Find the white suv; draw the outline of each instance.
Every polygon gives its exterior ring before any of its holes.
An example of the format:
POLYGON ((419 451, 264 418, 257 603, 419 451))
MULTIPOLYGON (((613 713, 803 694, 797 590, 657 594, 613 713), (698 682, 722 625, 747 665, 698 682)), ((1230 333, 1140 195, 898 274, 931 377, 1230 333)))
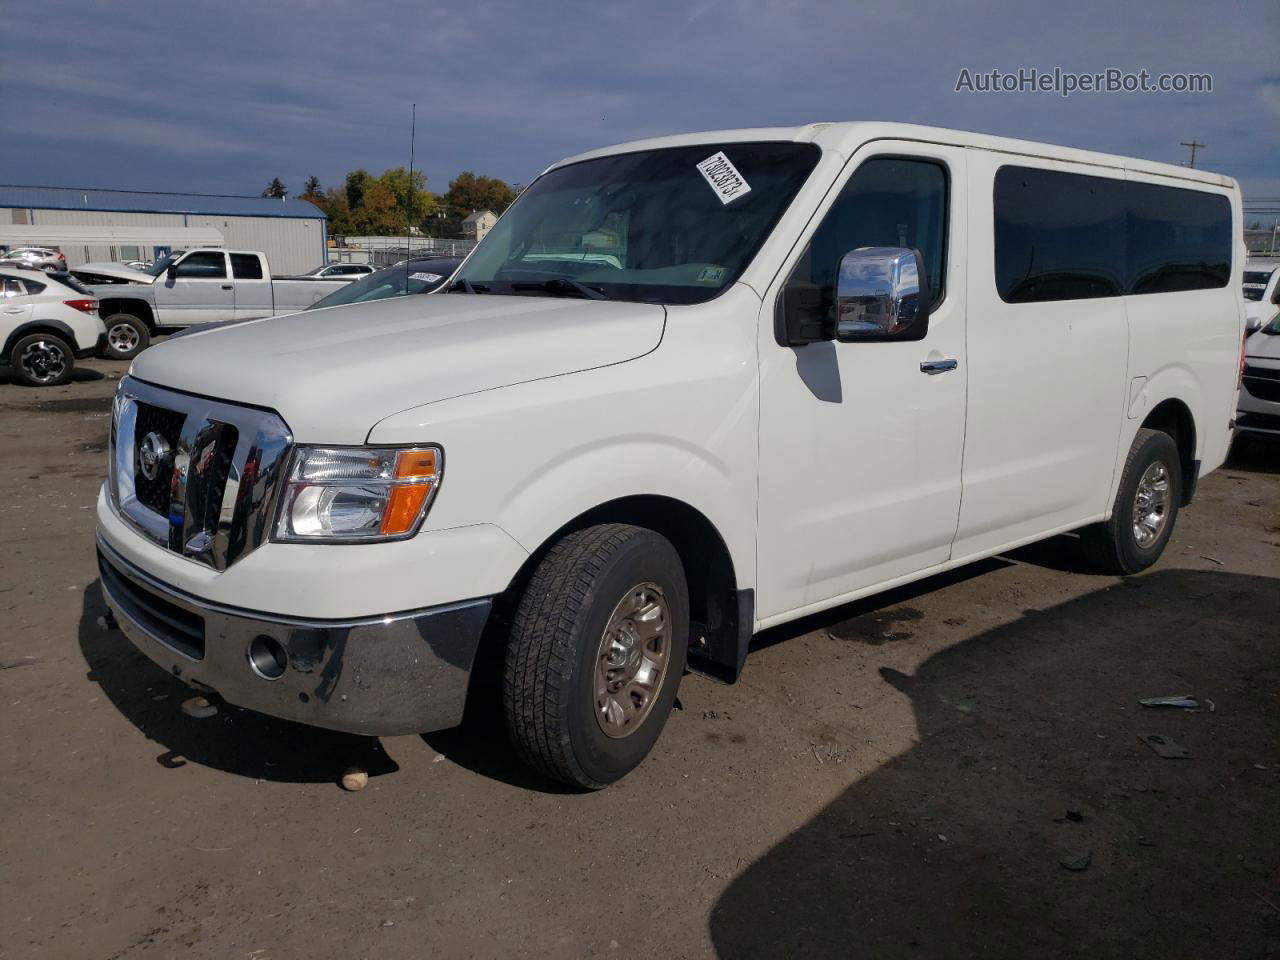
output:
POLYGON ((100 351, 106 340, 105 328, 98 315, 98 300, 69 276, 58 278, 28 268, 0 268, 0 334, 5 340, 0 362, 9 364, 18 381, 30 386, 55 386, 69 382, 76 358, 84 358, 100 351))

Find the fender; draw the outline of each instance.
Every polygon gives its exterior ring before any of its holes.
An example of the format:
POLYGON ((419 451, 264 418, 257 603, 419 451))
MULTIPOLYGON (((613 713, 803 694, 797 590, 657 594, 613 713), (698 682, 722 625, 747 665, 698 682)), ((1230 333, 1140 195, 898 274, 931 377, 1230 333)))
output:
MULTIPOLYGON (((1190 368, 1179 363, 1169 365, 1155 372, 1136 391, 1132 390, 1127 398, 1126 415, 1121 424, 1117 455, 1108 499, 1109 509, 1113 505, 1125 462, 1137 432, 1155 409, 1168 400, 1180 401, 1188 409, 1195 430, 1193 459, 1197 465, 1204 459, 1205 440, 1205 401, 1201 385, 1190 368)), ((1187 483, 1194 484, 1196 477, 1190 477, 1187 483)))

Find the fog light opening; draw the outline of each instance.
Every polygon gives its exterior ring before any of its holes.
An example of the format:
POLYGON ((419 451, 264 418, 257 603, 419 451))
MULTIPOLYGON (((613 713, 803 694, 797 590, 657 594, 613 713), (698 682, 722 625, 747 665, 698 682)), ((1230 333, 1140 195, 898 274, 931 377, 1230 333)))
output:
POLYGON ((284 674, 288 661, 284 647, 272 637, 259 635, 249 643, 247 656, 250 667, 261 678, 271 681, 279 679, 284 674))

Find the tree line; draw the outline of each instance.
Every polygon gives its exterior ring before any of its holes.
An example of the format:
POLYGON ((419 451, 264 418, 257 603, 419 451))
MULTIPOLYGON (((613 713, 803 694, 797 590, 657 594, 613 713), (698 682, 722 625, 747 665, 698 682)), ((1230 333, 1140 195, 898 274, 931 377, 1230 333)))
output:
MULTIPOLYGON (((516 191, 502 180, 465 171, 455 177, 443 195, 428 191, 426 174, 414 170, 412 178, 404 167, 395 167, 375 177, 364 169, 353 170, 345 176, 343 184, 324 189, 316 176, 307 177, 299 198, 313 203, 327 215, 330 235, 379 236, 403 235, 410 224, 427 237, 460 237, 462 220, 473 212, 488 209, 500 215, 516 197, 516 191)), ((284 199, 289 195, 288 187, 278 178, 273 178, 261 196, 284 199)))

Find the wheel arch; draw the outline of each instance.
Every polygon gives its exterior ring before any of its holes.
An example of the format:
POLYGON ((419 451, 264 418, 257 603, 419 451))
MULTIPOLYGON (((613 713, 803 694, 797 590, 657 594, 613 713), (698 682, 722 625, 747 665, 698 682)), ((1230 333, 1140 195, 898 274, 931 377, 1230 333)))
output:
POLYGON ((149 332, 155 333, 155 321, 153 307, 146 301, 141 299, 125 297, 108 297, 99 298, 99 316, 105 319, 115 313, 125 313, 135 316, 145 324, 149 332))
POLYGON ((14 347, 22 338, 32 334, 41 333, 55 335, 59 338, 66 341, 73 354, 77 348, 77 342, 74 332, 71 327, 61 321, 60 320, 32 320, 22 323, 9 334, 5 341, 2 356, 3 362, 7 364, 14 347))
POLYGON ((1184 506, 1190 503, 1195 491, 1198 475, 1197 445, 1198 441, 1195 420, 1190 408, 1182 399, 1171 397, 1157 403, 1141 424, 1141 428, 1161 431, 1170 435, 1178 449, 1182 480, 1182 493, 1180 505, 1184 506))
MULTIPOLYGON (((724 682, 734 682, 740 674, 754 624, 754 589, 741 589, 731 553, 723 536, 706 514, 687 502, 665 495, 642 494, 618 497, 586 509, 547 535, 522 565, 495 606, 500 635, 531 575, 553 545, 570 532, 603 523, 625 523, 652 530, 669 539, 682 560, 690 595, 691 636, 689 648, 690 669, 724 682)), ((492 664, 501 655, 490 650, 485 657, 492 664)), ((484 642, 501 644, 498 635, 484 642)))

